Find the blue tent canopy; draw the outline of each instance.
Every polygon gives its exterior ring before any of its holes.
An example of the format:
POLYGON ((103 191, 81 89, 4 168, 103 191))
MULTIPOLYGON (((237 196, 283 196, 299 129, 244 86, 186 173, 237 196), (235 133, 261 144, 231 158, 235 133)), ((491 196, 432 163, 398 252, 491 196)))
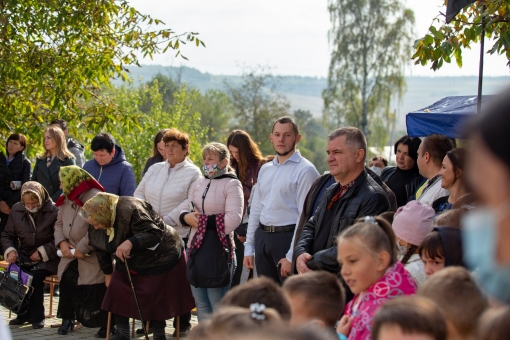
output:
MULTIPOLYGON (((469 116, 477 113, 477 95, 471 96, 458 96, 446 97, 431 105, 423 109, 408 113, 406 119, 407 132, 410 137, 424 137, 433 134, 443 134, 451 138, 461 138, 463 125, 469 116)), ((491 96, 482 96, 482 108, 486 105, 491 96)))

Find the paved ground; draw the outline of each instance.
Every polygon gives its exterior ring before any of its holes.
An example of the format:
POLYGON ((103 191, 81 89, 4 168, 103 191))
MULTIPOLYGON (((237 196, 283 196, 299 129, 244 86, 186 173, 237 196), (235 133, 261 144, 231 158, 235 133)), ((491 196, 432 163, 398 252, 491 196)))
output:
MULTIPOLYGON (((54 317, 50 318, 46 318, 45 327, 41 329, 35 330, 32 328, 31 324, 26 324, 22 326, 9 326, 11 331, 13 340, 31 340, 35 339, 50 340, 85 339, 95 339, 93 335, 97 332, 98 328, 87 328, 83 327, 66 336, 57 335, 57 328, 51 328, 50 326, 61 322, 61 320, 54 317)), ((0 306, 0 312, 3 318, 8 322, 9 318, 9 312, 4 308, 0 306)), ((166 327, 166 335, 168 339, 172 339, 171 335, 172 335, 174 331, 173 327, 166 327)), ((46 313, 49 314, 49 294, 45 294, 45 303, 46 313)), ((54 297, 53 304, 53 314, 56 314, 58 303, 58 297, 54 297)), ((196 325, 197 321, 196 316, 193 315, 191 321, 192 325, 196 325)), ((131 339, 144 339, 143 335, 139 337, 136 336, 131 339)), ((140 323, 138 320, 135 327, 140 328, 140 323)), ((167 321, 168 326, 172 325, 172 321, 167 321)), ((16 317, 13 313, 12 318, 16 317)), ((151 334, 148 338, 152 339, 151 334)))

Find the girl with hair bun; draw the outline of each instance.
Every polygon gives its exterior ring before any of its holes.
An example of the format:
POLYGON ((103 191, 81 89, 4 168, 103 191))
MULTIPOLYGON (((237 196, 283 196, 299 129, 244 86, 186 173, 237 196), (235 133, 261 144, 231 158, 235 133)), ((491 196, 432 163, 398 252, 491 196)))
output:
POLYGON ((379 307, 387 300, 401 296, 414 294, 417 288, 415 281, 400 262, 397 262, 397 255, 396 238, 391 226, 388 222, 378 217, 368 216, 341 233, 337 239, 338 251, 338 260, 341 266, 341 276, 355 296, 345 308, 344 315, 340 321, 336 331, 347 336, 349 340, 363 340, 371 338, 371 326, 374 315, 379 307))

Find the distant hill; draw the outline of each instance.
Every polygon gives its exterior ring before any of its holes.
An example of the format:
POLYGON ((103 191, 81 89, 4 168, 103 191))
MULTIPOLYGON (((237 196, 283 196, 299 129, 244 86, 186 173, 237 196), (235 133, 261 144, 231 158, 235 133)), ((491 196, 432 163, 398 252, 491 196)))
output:
MULTIPOLYGON (((395 107, 399 115, 397 130, 405 130, 405 116, 408 112, 426 107, 444 97, 458 95, 476 95, 477 91, 478 77, 468 76, 470 77, 410 77, 406 78, 407 90, 399 107, 395 107)), ((214 75, 207 73, 203 73, 195 69, 186 67, 176 67, 152 65, 142 65, 142 67, 128 67, 134 80, 134 85, 138 86, 141 82, 147 82, 159 73, 167 76, 179 82, 187 83, 203 91, 210 89, 225 89, 224 82, 234 85, 241 82, 241 76, 214 75)), ((292 109, 302 109, 311 111, 317 118, 322 115, 323 102, 321 96, 322 90, 327 86, 327 79, 314 77, 286 76, 280 76, 278 90, 287 97, 291 103, 292 109)), ((483 91, 485 95, 495 94, 510 85, 510 76, 484 78, 483 91)), ((122 83, 116 79, 115 84, 122 83)))

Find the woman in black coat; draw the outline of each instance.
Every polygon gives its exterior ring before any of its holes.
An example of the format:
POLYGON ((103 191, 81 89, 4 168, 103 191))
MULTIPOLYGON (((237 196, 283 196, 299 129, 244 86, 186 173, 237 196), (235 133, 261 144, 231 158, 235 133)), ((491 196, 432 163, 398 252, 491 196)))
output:
MULTIPOLYGON (((20 201, 21 197, 21 186, 31 179, 31 162, 25 156, 23 152, 27 146, 27 138, 22 134, 13 134, 8 137, 6 145, 6 154, 0 153, 0 235, 5 228, 10 211, 14 204, 20 201)), ((1 246, 0 249, 1 254, 1 246)))
POLYGON ((44 136, 44 143, 45 153, 37 159, 33 172, 32 180, 40 183, 48 192, 53 202, 56 202, 62 193, 60 186, 59 172, 61 166, 75 165, 74 155, 67 149, 65 136, 62 130, 57 127, 51 126, 46 129, 44 136))

